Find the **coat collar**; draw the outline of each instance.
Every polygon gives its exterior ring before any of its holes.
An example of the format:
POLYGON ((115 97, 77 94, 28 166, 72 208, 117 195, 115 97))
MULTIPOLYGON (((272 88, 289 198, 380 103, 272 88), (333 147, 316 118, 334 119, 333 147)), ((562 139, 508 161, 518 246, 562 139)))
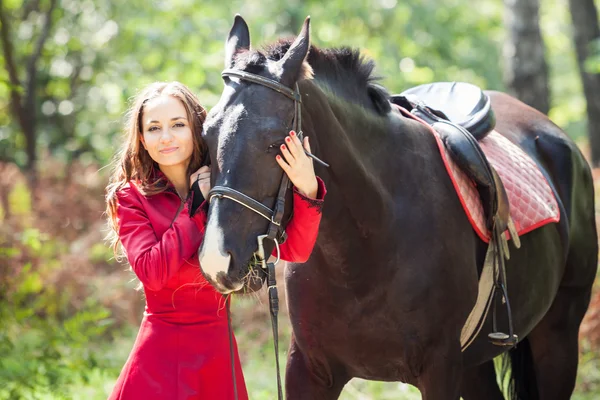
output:
POLYGON ((159 185, 163 186, 163 185, 167 187, 168 189, 175 190, 173 183, 169 180, 167 176, 161 171, 157 165, 155 165, 153 169, 151 175, 151 179, 155 182, 159 181, 158 182, 159 185))

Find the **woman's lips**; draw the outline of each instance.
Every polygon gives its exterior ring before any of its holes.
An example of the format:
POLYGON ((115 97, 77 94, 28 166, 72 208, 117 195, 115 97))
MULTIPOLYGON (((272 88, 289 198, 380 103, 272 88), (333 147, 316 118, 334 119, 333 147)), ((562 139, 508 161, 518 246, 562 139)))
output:
POLYGON ((160 153, 165 154, 171 153, 177 150, 179 148, 175 147, 171 147, 164 149, 160 150, 160 153))

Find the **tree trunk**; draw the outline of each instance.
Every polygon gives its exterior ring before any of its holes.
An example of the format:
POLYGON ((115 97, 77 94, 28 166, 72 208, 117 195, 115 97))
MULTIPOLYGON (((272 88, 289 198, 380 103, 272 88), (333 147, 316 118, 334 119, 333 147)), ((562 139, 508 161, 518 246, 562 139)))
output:
POLYGON ((600 75, 586 72, 585 67, 585 61, 590 55, 590 46, 593 41, 600 39, 600 30, 598 20, 598 15, 594 0, 569 0, 569 4, 573 25, 573 33, 579 68, 580 73, 587 104, 588 132, 591 150, 592 164, 596 167, 600 166, 600 75))
MULTIPOLYGON (((26 168, 31 189, 35 187, 37 176, 36 166, 37 158, 36 148, 37 144, 36 119, 36 91, 38 62, 40 58, 46 42, 49 37, 52 24, 52 16, 57 4, 57 0, 51 0, 47 10, 44 14, 44 22, 32 51, 25 61, 16 56, 14 49, 15 43, 11 26, 11 21, 15 16, 5 9, 3 4, 0 0, 0 41, 4 58, 4 63, 8 76, 10 84, 11 107, 13 116, 19 124, 25 139, 27 159, 26 168), (23 63, 26 67, 23 81, 19 76, 17 67, 22 68, 23 63)), ((39 2, 34 1, 24 8, 22 20, 16 20, 19 24, 28 17, 26 13, 38 8, 39 2)))
POLYGON ((508 37, 504 46, 504 57, 506 61, 505 69, 505 82, 510 92, 520 100, 542 112, 547 115, 550 107, 549 100, 548 68, 545 58, 545 49, 539 25, 539 0, 504 0, 505 8, 505 22, 508 32, 508 37))

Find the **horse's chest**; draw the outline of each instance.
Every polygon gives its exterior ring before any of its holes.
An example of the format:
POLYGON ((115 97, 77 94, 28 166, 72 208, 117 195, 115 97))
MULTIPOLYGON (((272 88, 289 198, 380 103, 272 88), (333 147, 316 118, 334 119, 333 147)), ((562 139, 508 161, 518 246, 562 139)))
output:
POLYGON ((403 332, 396 332, 395 336, 384 336, 373 333, 369 335, 348 333, 345 338, 338 338, 338 340, 330 340, 326 337, 315 338, 315 342, 322 341, 324 351, 328 357, 343 363, 346 370, 351 376, 369 380, 400 381, 411 384, 419 374, 422 356, 419 350, 423 347, 403 332))
POLYGON ((391 322, 389 316, 380 311, 365 310, 355 313, 349 312, 343 307, 326 307, 322 306, 317 308, 304 303, 304 307, 297 310, 290 309, 295 339, 301 349, 318 359, 325 360, 334 360, 343 364, 345 369, 352 376, 366 379, 399 381, 411 383, 419 373, 422 362, 424 345, 420 341, 421 335, 411 331, 410 324, 402 325, 391 322), (310 308, 313 312, 306 312, 310 308))

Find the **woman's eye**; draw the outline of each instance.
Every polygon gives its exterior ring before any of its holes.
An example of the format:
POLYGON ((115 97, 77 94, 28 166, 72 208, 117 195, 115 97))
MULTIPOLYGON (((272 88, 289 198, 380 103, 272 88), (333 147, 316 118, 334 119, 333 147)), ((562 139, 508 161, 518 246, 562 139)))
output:
POLYGON ((181 123, 177 123, 173 126, 180 128, 178 127, 182 127, 186 126, 184 124, 180 122, 181 123))
POLYGON ((147 130, 150 132, 152 132, 158 129, 158 127, 156 126, 152 126, 147 130))

